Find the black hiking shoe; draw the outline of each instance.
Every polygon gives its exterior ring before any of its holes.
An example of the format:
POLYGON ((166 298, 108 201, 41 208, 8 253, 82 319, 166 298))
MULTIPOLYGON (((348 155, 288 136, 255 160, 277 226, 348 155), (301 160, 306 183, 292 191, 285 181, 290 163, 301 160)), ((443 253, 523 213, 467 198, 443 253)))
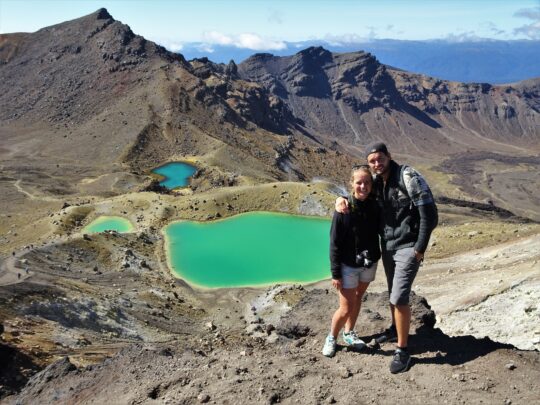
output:
POLYGON ((394 374, 407 371, 410 365, 411 358, 408 352, 398 348, 394 353, 393 359, 390 364, 390 373, 394 374))
POLYGON ((379 344, 387 342, 396 342, 397 340, 397 333, 395 325, 392 325, 382 333, 379 337, 375 338, 375 342, 379 344))

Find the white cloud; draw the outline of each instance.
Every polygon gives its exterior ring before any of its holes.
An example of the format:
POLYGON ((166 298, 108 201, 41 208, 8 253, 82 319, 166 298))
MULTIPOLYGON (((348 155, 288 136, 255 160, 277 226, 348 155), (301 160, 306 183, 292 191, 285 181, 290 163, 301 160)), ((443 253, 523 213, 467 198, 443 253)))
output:
POLYGON ((456 34, 452 33, 447 35, 445 38, 446 41, 451 42, 457 43, 466 42, 476 42, 481 41, 486 39, 481 37, 477 35, 475 31, 467 31, 465 32, 458 33, 456 34))
POLYGON ((376 39, 377 35, 377 28, 373 26, 367 26, 367 27, 369 30, 368 34, 368 38, 372 39, 376 39))
POLYGON ((504 35, 505 33, 505 31, 499 28, 496 24, 491 21, 489 21, 482 24, 480 24, 495 35, 498 36, 504 35))
POLYGON ((540 7, 535 8, 521 9, 514 13, 515 18, 516 17, 520 17, 527 18, 533 20, 540 20, 540 7))
POLYGON ((514 15, 516 17, 526 18, 527 19, 532 20, 532 22, 524 25, 515 29, 514 30, 514 34, 523 34, 531 39, 537 40, 540 39, 540 6, 535 8, 531 8, 518 10, 514 15))
POLYGON ((329 45, 336 46, 340 46, 352 44, 365 42, 369 42, 371 40, 368 38, 362 37, 357 34, 353 34, 333 35, 328 34, 323 38, 329 45))
POLYGON ((224 45, 233 45, 234 39, 231 37, 216 31, 209 31, 203 33, 203 37, 202 41, 209 44, 224 45))
POLYGON ((215 50, 211 45, 207 44, 201 44, 196 46, 196 49, 201 52, 209 53, 213 53, 215 50))
POLYGON ((533 23, 525 25, 514 30, 514 33, 519 34, 521 33, 534 40, 540 40, 540 21, 538 21, 533 23))
POLYGON ((261 51, 266 50, 281 50, 286 49, 287 46, 285 42, 264 38, 256 34, 250 33, 244 33, 237 35, 228 35, 215 31, 211 31, 203 33, 203 43, 208 46, 215 45, 227 45, 239 48, 244 48, 261 51))
POLYGON ((181 42, 173 40, 167 39, 159 39, 154 41, 161 46, 172 52, 179 52, 183 49, 183 45, 181 42))
POLYGON ((236 46, 257 50, 281 50, 286 48, 286 44, 282 41, 276 41, 263 38, 255 34, 246 33, 239 35, 239 45, 236 46))

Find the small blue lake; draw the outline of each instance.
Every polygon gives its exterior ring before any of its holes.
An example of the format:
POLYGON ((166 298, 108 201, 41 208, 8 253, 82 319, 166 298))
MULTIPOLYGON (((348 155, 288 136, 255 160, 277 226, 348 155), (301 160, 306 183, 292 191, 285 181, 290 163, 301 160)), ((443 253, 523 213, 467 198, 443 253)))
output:
POLYGON ((164 178, 160 181, 160 185, 161 185, 169 189, 174 189, 180 187, 185 187, 189 185, 189 180, 197 170, 197 168, 187 163, 181 162, 171 162, 157 168, 151 172, 164 178))
POLYGON ((113 230, 120 233, 132 232, 134 228, 133 224, 127 219, 122 217, 110 216, 100 216, 85 227, 82 231, 84 233, 98 233, 103 232, 107 230, 113 230))

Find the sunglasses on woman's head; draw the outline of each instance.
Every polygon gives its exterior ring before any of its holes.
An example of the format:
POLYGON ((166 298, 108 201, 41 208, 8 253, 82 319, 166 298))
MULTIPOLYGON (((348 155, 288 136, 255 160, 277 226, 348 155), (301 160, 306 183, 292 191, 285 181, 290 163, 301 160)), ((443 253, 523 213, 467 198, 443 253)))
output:
POLYGON ((365 169, 369 169, 369 165, 365 164, 357 164, 352 166, 352 170, 365 169))

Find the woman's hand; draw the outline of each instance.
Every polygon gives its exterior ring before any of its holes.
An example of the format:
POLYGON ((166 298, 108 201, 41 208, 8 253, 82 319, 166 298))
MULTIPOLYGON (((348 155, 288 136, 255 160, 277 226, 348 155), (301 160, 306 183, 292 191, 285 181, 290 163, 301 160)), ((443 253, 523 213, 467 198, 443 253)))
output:
POLYGON ((335 205, 335 210, 340 213, 343 214, 347 214, 349 211, 348 201, 346 198, 342 197, 338 197, 336 200, 335 205))
POLYGON ((341 279, 332 279, 332 283, 333 287, 340 291, 342 290, 342 283, 341 279))

